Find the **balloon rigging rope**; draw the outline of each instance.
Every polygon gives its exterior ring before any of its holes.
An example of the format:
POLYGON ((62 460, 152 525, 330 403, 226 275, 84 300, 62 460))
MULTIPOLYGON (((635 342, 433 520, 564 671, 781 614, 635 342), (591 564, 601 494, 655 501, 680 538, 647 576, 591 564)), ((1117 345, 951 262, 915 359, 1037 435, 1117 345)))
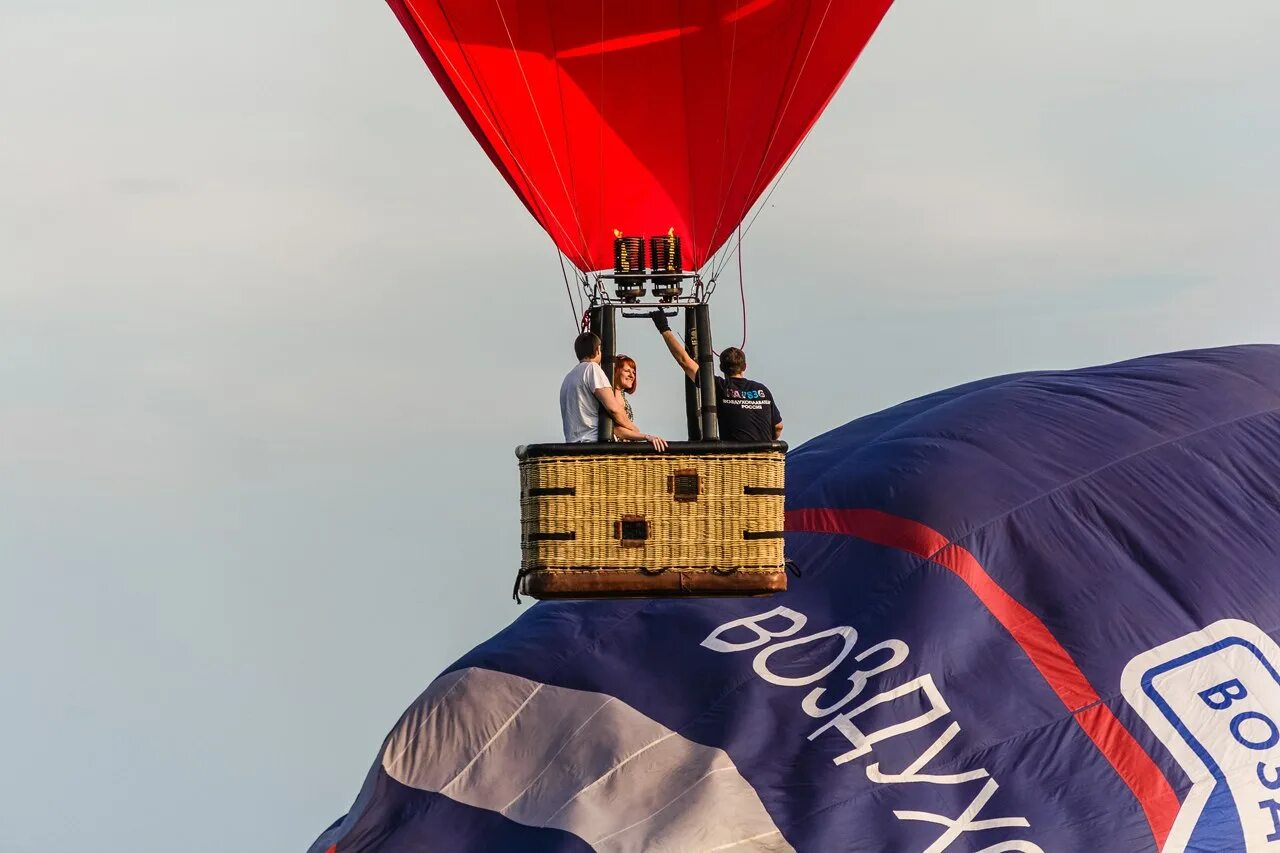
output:
MULTIPOLYGON (((572 137, 569 131, 567 112, 565 108, 564 92, 562 83, 563 71, 561 64, 557 62, 555 71, 557 92, 560 105, 561 122, 566 151, 566 166, 573 195, 570 199, 579 231, 584 243, 589 251, 589 242, 585 236, 580 218, 581 210, 578 194, 578 186, 574 172, 574 158, 572 150, 572 137)), ((553 55, 557 55, 559 51, 555 35, 555 27, 551 13, 551 0, 545 0, 544 5, 546 11, 553 55)))
POLYGON ((755 211, 745 229, 739 228, 739 236, 736 246, 726 254, 719 266, 712 271, 712 280, 716 279, 723 270, 734 257, 740 254, 742 239, 749 233, 755 222, 767 206, 770 199, 795 161, 800 151, 809 137, 812 127, 805 135, 768 191, 756 207, 755 211))
POLYGON ((569 305, 571 312, 571 319, 576 329, 579 323, 579 311, 577 306, 574 301, 573 292, 568 280, 567 271, 565 267, 563 251, 562 253, 557 246, 556 251, 565 285, 569 305))
MULTIPOLYGON (((784 101, 780 92, 778 106, 771 124, 770 136, 763 153, 756 173, 744 198, 751 199, 755 192, 755 188, 768 161, 768 155, 772 150, 782 123, 797 90, 805 69, 825 25, 833 0, 828 1, 813 37, 793 81, 791 89, 784 101)), ((798 38, 788 64, 788 78, 794 66, 803 42, 798 38)), ((713 276, 727 265, 729 256, 727 244, 721 247, 725 254, 713 268, 713 276)), ((734 185, 743 160, 740 153, 729 187, 734 185)), ((737 218, 739 222, 749 213, 749 208, 741 210, 737 218)), ((722 209, 727 203, 727 197, 722 200, 722 209)))
POLYGON ((815 31, 814 36, 806 52, 787 98, 775 119, 769 140, 767 144, 755 177, 752 182, 747 197, 751 196, 767 164, 769 155, 772 151, 783 121, 797 91, 805 70, 823 30, 834 0, 828 0, 822 16, 815 31))
MULTIPOLYGON (((770 136, 755 176, 752 181, 746 198, 753 196, 756 186, 768 162, 769 155, 772 151, 782 124, 797 91, 810 59, 827 21, 834 0, 828 0, 796 75, 790 90, 775 116, 770 136)), ((715 279, 737 252, 737 247, 730 251, 713 267, 712 278, 715 279)), ((757 208, 754 220, 764 208, 768 195, 757 208)), ((775 180, 769 194, 777 187, 786 169, 775 180)), ((793 161, 800 145, 785 164, 787 169, 793 161)), ((743 211, 740 220, 746 216, 750 209, 743 211)), ((806 130, 805 139, 809 135, 806 130)), ((791 59, 794 63, 795 54, 791 59)))
POLYGON ((597 141, 598 163, 597 184, 599 189, 598 193, 597 222, 603 221, 604 215, 605 183, 607 174, 604 165, 603 138, 603 130, 605 123, 605 105, 608 100, 604 97, 605 69, 605 12, 606 0, 601 0, 600 7, 599 72, 599 108, 601 121, 597 124, 597 141))
MULTIPOLYGON (((740 223, 737 228, 737 247, 735 251, 737 255, 739 286, 742 316, 742 342, 738 348, 745 351, 748 334, 748 312, 745 291, 741 245, 743 234, 742 227, 740 223)), ((718 358, 720 353, 713 349, 713 354, 718 358)))
POLYGON ((439 40, 422 19, 414 13, 415 21, 425 36, 433 43, 437 55, 446 62, 453 78, 460 83, 466 94, 473 102, 484 105, 488 112, 481 111, 480 115, 487 121, 516 167, 525 185, 535 195, 544 215, 549 218, 566 238, 572 242, 571 235, 550 208, 541 192, 530 178, 520 158, 513 148, 499 122, 497 112, 484 89, 482 81, 472 65, 442 0, 437 0, 437 8, 446 24, 471 77, 475 81, 480 94, 479 99, 467 84, 465 78, 443 48, 439 40))
MULTIPOLYGON (((729 55, 729 61, 722 132, 722 151, 720 161, 720 178, 717 196, 722 199, 716 219, 709 234, 708 241, 714 240, 720 226, 726 206, 724 165, 728 151, 728 132, 732 103, 732 97, 736 55, 736 38, 739 18, 737 14, 739 12, 741 0, 735 0, 734 14, 729 55)), ((737 165, 741 165, 741 157, 738 158, 737 165)), ((734 178, 738 169, 735 167, 734 178)))
POLYGON ((747 301, 745 295, 745 287, 743 273, 743 255, 741 251, 741 244, 743 233, 740 222, 738 226, 737 251, 738 271, 742 316, 742 342, 739 348, 745 351, 747 339, 748 323, 747 301))
MULTIPOLYGON (((693 147, 691 143, 689 100, 689 77, 685 65, 685 50, 678 38, 675 43, 680 65, 680 76, 684 107, 681 111, 684 122, 684 134, 686 154, 686 199, 690 217, 688 225, 691 248, 696 252, 698 244, 697 207, 694 201, 694 162, 693 147)), ((676 7, 677 18, 676 27, 679 32, 684 32, 683 0, 677 0, 676 7)))
MULTIPOLYGON (((720 205, 710 239, 715 240, 728 210, 729 197, 737 183, 737 179, 741 170, 747 149, 744 145, 738 153, 733 170, 729 178, 727 191, 722 189, 720 196, 720 205)), ((798 38, 788 61, 787 73, 788 77, 794 65, 801 46, 798 38)), ((731 63, 736 53, 736 32, 738 18, 734 19, 734 52, 731 56, 731 63)), ((726 251, 726 246, 722 245, 717 251, 717 256, 726 251)), ((727 129, 730 112, 727 108, 725 119, 727 129)), ((746 214, 744 210, 738 217, 739 221, 746 214)), ((712 268, 716 268, 718 262, 713 259, 712 268)), ((782 101, 780 92, 778 101, 782 101)), ((723 176, 723 158, 721 166, 723 176)))
MULTIPOLYGON (((582 256, 584 260, 589 256, 589 245, 583 230, 577 207, 566 182, 539 107, 533 93, 520 56, 520 51, 516 46, 502 7, 500 0, 493 0, 497 10, 532 107, 567 202, 569 202, 582 243, 582 256)), ((559 87, 559 63, 556 62, 557 83, 559 87)))

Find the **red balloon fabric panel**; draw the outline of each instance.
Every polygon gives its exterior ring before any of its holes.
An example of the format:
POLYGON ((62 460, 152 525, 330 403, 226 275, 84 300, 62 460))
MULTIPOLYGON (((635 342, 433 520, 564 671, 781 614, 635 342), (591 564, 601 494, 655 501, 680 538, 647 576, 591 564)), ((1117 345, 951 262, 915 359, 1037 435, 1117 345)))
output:
POLYGON ((633 235, 665 234, 672 228, 683 237, 687 266, 698 268, 725 242, 805 136, 839 86, 890 6, 889 0, 513 0, 388 0, 446 94, 505 179, 567 257, 583 271, 611 268, 614 229, 633 235))

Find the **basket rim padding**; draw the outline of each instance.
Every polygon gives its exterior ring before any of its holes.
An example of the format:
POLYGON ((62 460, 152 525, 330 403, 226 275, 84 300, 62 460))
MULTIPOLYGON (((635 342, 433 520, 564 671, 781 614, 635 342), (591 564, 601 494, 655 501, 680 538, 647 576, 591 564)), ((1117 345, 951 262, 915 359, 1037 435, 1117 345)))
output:
POLYGON ((688 455, 701 456, 778 453, 785 454, 789 448, 785 441, 759 442, 733 442, 725 441, 705 442, 669 441, 665 452, 656 451, 648 442, 613 442, 547 443, 523 445, 516 448, 515 453, 519 460, 548 457, 577 457, 627 455, 660 457, 688 455))

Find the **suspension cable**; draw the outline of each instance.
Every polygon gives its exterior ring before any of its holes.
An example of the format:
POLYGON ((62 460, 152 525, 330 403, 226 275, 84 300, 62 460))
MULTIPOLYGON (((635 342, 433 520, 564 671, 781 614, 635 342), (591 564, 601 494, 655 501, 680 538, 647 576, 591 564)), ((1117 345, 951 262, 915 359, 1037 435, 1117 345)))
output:
MULTIPOLYGON (((718 197, 722 200, 708 238, 708 243, 715 239, 727 205, 727 199, 725 185, 725 162, 728 151, 728 134, 732 103, 733 84, 736 59, 736 43, 739 17, 738 13, 741 0, 735 0, 734 16, 732 22, 728 75, 722 129, 722 148, 720 160, 718 197)), ((741 153, 729 184, 731 188, 741 162, 741 153)), ((714 269, 714 253, 709 259, 714 269)))
MULTIPOLYGON (((783 85, 778 94, 774 116, 770 124, 770 135, 761 158, 760 165, 743 199, 749 199, 753 196, 750 191, 754 187, 765 164, 790 98, 786 92, 785 81, 790 79, 802 46, 802 40, 798 37, 788 60, 786 75, 783 79, 783 85)), ((746 154, 745 145, 739 152, 729 182, 729 192, 722 194, 720 209, 716 219, 716 228, 712 235, 714 240, 725 214, 728 210, 729 194, 737 184, 737 180, 746 154)), ((748 209, 738 211, 737 221, 741 221, 747 213, 748 209)), ((809 11, 806 11, 803 21, 808 19, 809 11)), ((800 73, 797 73, 795 83, 798 84, 800 73)), ((723 264, 717 262, 717 268, 722 268, 723 264)), ((724 251, 726 247, 722 245, 719 251, 724 251)), ((808 0, 811 10, 812 0, 808 0)), ((792 93, 796 90, 793 84, 792 93)))
MULTIPOLYGON (((784 119, 791 105, 809 61, 825 27, 834 0, 828 0, 796 74, 785 100, 781 102, 773 120, 769 139, 761 158, 756 174, 753 178, 745 198, 751 198, 768 162, 769 156, 774 147, 784 119)), ((728 250, 726 242, 723 256, 715 261, 713 269, 713 277, 723 270, 733 258, 738 249, 728 250)), ((782 176, 790 166, 803 143, 812 129, 812 124, 802 138, 800 143, 788 159, 784 169, 774 180, 769 195, 776 189, 782 176)), ((768 196, 756 206, 756 218, 764 208, 768 196)), ((794 66, 801 43, 797 43, 796 50, 791 59, 791 65, 794 66)), ((739 222, 750 212, 750 207, 741 211, 739 222)))
POLYGON ((573 293, 568 278, 567 271, 565 267, 564 256, 560 249, 556 246, 556 251, 562 273, 571 314, 571 320, 576 326, 578 322, 578 310, 573 297, 573 293))
POLYGON ((754 213, 744 229, 739 225, 739 237, 734 248, 726 253, 718 267, 713 270, 713 277, 717 277, 740 250, 742 240, 748 235, 754 224, 768 204, 772 196, 793 164, 808 138, 812 128, 805 135, 773 182, 768 191, 756 206, 754 213))
MULTIPOLYGON (((520 157, 514 149, 499 121, 498 113, 484 88, 483 82, 475 70, 442 0, 437 0, 437 7, 471 77, 475 82, 480 95, 478 99, 463 75, 443 47, 440 41, 421 17, 414 12, 412 6, 406 6, 423 34, 434 46, 437 54, 447 65, 453 81, 460 83, 467 96, 478 105, 482 104, 486 109, 479 112, 493 130, 518 171, 522 182, 535 196, 542 214, 559 229, 569 243, 574 239, 552 210, 541 192, 532 180, 520 157)), ((540 220, 546 228, 547 222, 540 220)))
POLYGON ((743 273, 743 254, 741 250, 741 245, 743 233, 741 223, 739 223, 737 241, 737 251, 739 286, 742 315, 742 342, 739 348, 745 351, 748 333, 748 316, 743 273))
MULTIPOLYGON (((539 107, 535 98, 521 59, 519 50, 516 46, 501 5, 500 0, 493 0, 497 10, 527 93, 565 197, 571 208, 582 244, 583 259, 589 257, 589 244, 585 236, 577 207, 567 185, 539 107)), ((555 62, 558 76, 559 64, 555 62)), ((557 75, 557 83, 559 86, 559 79, 557 75)))
MULTIPOLYGON (((827 21, 832 4, 835 0, 827 0, 827 4, 815 30, 813 38, 806 52, 786 100, 783 104, 775 119, 769 140, 766 147, 756 174, 749 188, 747 197, 750 198, 768 162, 769 155, 772 151, 782 124, 797 91, 810 59, 827 21)), ((743 217, 749 212, 744 210, 743 217)))

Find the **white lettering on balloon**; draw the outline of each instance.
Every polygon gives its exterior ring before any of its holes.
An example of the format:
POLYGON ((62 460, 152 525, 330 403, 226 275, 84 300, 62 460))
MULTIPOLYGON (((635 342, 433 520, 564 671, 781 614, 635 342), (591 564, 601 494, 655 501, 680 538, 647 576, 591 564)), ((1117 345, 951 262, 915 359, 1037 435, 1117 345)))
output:
MULTIPOLYGON (((719 625, 700 644, 704 648, 723 654, 755 650, 751 669, 767 683, 781 687, 812 686, 836 672, 847 659, 855 666, 839 679, 851 685, 842 697, 823 704, 828 687, 815 686, 802 698, 801 709, 808 717, 828 720, 808 735, 808 740, 843 738, 850 748, 833 757, 833 764, 842 765, 869 756, 876 759, 875 746, 905 733, 923 729, 945 720, 949 722, 929 747, 900 771, 883 770, 879 760, 870 761, 864 769, 868 780, 876 785, 926 784, 951 786, 986 780, 962 813, 956 818, 921 810, 894 810, 897 820, 938 824, 944 831, 927 847, 927 853, 942 853, 965 834, 1001 829, 1030 827, 1027 818, 1019 816, 984 817, 983 810, 1000 786, 984 767, 953 773, 929 773, 927 768, 962 730, 930 673, 922 675, 894 687, 863 697, 873 678, 905 664, 911 651, 905 642, 895 639, 880 641, 854 654, 860 636, 853 626, 837 626, 798 636, 809 622, 807 615, 783 606, 752 616, 744 617, 719 625), (803 663, 783 669, 773 656, 793 650, 804 650, 803 663), (881 724, 873 729, 863 716, 878 707, 881 724), (895 722, 882 724, 886 714, 895 722)), ((982 853, 1043 853, 1040 847, 1027 840, 1007 840, 983 848, 982 853)), ((1217 694, 1224 702, 1234 697, 1226 686, 1217 694)))

